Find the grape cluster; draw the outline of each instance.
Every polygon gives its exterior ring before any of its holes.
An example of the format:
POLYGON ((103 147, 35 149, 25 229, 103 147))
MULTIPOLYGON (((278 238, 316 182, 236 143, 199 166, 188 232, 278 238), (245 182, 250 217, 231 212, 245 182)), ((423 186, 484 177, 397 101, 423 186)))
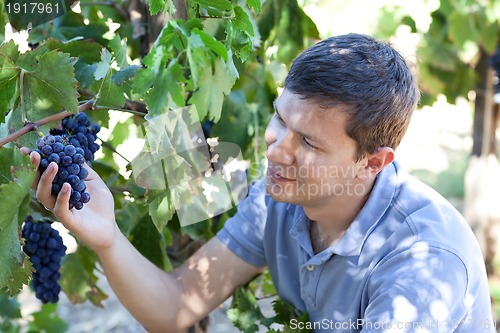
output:
POLYGON ((99 150, 100 146, 99 144, 95 142, 98 134, 101 128, 97 123, 91 125, 91 123, 88 117, 85 113, 81 112, 75 115, 72 115, 62 120, 61 129, 51 129, 50 134, 55 135, 60 135, 66 137, 68 142, 75 147, 83 149, 84 153, 83 155, 87 163, 90 164, 94 159, 95 152, 99 150))
POLYGON ((74 208, 78 210, 82 209, 85 203, 90 202, 90 195, 86 190, 86 186, 84 180, 88 175, 88 171, 83 167, 86 161, 89 165, 94 159, 94 153, 101 147, 96 143, 97 135, 101 128, 98 124, 92 124, 86 114, 82 112, 68 117, 62 120, 61 128, 54 128, 50 130, 50 134, 37 140, 37 152, 41 155, 40 170, 43 173, 52 161, 58 164, 58 172, 53 181, 52 186, 52 194, 57 196, 65 182, 69 183, 72 187, 69 203, 69 209, 74 208))
POLYGON ((59 269, 61 264, 61 259, 65 254, 66 248, 58 231, 52 228, 50 221, 46 221, 38 223, 34 222, 30 215, 25 220, 22 230, 22 236, 25 241, 23 250, 28 256, 35 270, 31 284, 35 292, 36 297, 43 303, 54 303, 58 302, 61 288, 58 282, 60 275, 59 269))
POLYGON ((84 179, 88 176, 88 172, 84 165, 85 160, 84 155, 84 150, 80 147, 76 147, 68 141, 67 137, 59 135, 54 135, 50 134, 42 138, 40 138, 36 141, 38 149, 36 151, 41 155, 41 159, 39 169, 43 173, 51 162, 58 163, 58 171, 52 183, 52 194, 57 196, 65 182, 71 184, 71 193, 69 201, 69 209, 74 208, 78 210, 82 209, 84 204, 90 202, 90 195, 86 190, 84 179))

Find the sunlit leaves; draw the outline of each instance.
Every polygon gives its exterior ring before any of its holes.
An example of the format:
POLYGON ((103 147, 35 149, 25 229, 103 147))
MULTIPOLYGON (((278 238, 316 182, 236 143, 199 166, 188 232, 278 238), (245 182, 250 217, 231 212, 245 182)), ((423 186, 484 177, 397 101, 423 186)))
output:
POLYGON ((97 80, 100 80, 106 77, 111 67, 112 56, 110 52, 107 49, 103 48, 101 54, 101 60, 98 64, 96 70, 94 74, 94 78, 97 80))
POLYGON ((26 95, 31 95, 30 103, 24 104, 31 110, 36 110, 36 101, 45 99, 49 100, 53 105, 61 110, 65 109, 71 112, 77 112, 77 107, 78 103, 77 99, 79 95, 76 89, 78 84, 75 78, 73 66, 77 59, 71 58, 69 54, 59 52, 55 50, 41 55, 37 62, 37 68, 32 72, 26 72, 25 75, 23 89, 26 95))
POLYGON ((205 67, 200 74, 197 83, 198 88, 193 94, 189 102, 196 105, 200 119, 203 119, 208 114, 210 118, 216 121, 220 118, 224 96, 229 94, 233 85, 238 75, 238 73, 232 61, 227 63, 220 59, 216 61, 214 69, 210 67, 205 67))

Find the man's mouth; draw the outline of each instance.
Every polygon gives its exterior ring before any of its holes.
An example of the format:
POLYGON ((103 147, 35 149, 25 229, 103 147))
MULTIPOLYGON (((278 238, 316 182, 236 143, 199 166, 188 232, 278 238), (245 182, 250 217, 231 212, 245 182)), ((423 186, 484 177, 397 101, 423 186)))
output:
POLYGON ((275 168, 271 167, 268 167, 268 173, 270 177, 274 180, 282 182, 291 181, 295 181, 295 179, 289 178, 288 178, 283 175, 275 168))

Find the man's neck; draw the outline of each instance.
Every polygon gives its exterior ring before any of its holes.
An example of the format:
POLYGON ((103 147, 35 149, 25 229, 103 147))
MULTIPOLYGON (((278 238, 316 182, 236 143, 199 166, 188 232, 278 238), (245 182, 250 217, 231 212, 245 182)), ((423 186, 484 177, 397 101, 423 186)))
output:
POLYGON ((358 196, 349 196, 333 197, 327 202, 318 206, 303 206, 305 213, 312 222, 310 232, 311 242, 315 253, 318 253, 329 247, 339 240, 359 213, 365 204, 371 192, 375 179, 370 184, 366 184, 366 191, 358 196))

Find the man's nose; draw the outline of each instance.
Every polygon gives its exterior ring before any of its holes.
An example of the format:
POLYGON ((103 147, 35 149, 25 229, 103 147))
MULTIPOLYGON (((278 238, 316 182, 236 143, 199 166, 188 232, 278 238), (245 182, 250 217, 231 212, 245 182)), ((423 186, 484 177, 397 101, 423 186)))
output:
POLYGON ((292 140, 293 139, 291 134, 288 130, 284 129, 276 133, 266 133, 266 139, 267 149, 266 156, 270 163, 275 164, 288 165, 292 165, 294 162, 294 150, 292 140))

